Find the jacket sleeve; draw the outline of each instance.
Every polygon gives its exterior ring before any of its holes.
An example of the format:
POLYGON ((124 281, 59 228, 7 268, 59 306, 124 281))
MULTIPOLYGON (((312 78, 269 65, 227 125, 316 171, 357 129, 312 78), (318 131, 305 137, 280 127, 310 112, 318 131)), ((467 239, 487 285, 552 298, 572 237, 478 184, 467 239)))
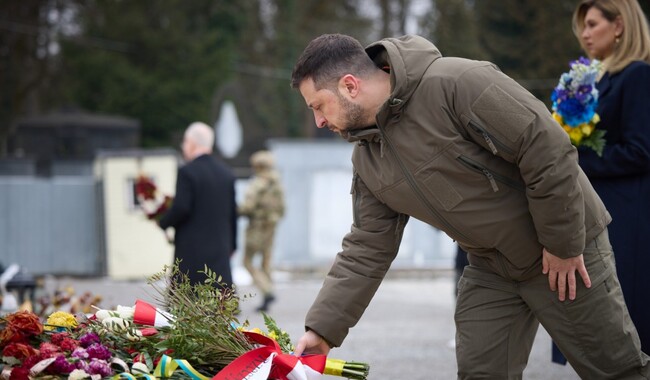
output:
POLYGON ((306 318, 306 328, 314 331, 323 337, 333 346, 340 346, 350 329, 358 322, 383 279, 397 253, 408 217, 392 210, 377 200, 371 193, 360 178, 355 173, 353 183, 354 223, 343 241, 343 250, 337 256, 314 303, 308 312, 306 318))
POLYGON ((592 149, 580 148, 580 165, 590 178, 619 177, 642 174, 650 171, 650 106, 650 65, 644 64, 633 68, 621 74, 622 88, 616 95, 620 95, 620 99, 615 100, 619 107, 620 115, 605 115, 613 119, 613 127, 621 131, 620 141, 609 142, 604 146, 602 158, 598 156, 592 149))
POLYGON ((187 172, 187 168, 185 167, 179 169, 177 175, 176 190, 173 202, 169 210, 162 217, 159 222, 160 227, 164 229, 171 227, 175 227, 182 223, 190 215, 193 199, 192 186, 190 177, 187 172))
POLYGON ((493 154, 515 165, 525 185, 525 192, 529 209, 540 243, 552 253, 563 258, 577 256, 583 252, 585 241, 585 219, 584 200, 580 183, 581 170, 578 165, 577 151, 571 144, 567 134, 552 118, 546 106, 513 80, 491 65, 485 65, 467 71, 458 80, 456 90, 457 111, 468 136, 476 143, 493 154))
POLYGON ((235 179, 233 178, 231 185, 231 195, 230 206, 231 218, 230 222, 231 230, 231 253, 232 255, 237 249, 238 240, 237 242, 238 229, 238 216, 239 216, 237 208, 236 197, 235 179))

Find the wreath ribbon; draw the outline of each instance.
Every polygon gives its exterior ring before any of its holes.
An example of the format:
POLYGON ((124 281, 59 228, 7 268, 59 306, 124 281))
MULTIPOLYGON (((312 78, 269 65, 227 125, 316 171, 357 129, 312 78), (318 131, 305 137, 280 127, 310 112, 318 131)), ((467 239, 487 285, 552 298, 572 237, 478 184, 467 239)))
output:
POLYGON ((320 379, 325 367, 326 355, 310 355, 299 357, 289 354, 283 353, 280 347, 276 341, 261 334, 250 332, 244 332, 248 339, 261 346, 240 356, 214 376, 211 380, 255 380, 259 379, 298 380, 311 380, 320 379))

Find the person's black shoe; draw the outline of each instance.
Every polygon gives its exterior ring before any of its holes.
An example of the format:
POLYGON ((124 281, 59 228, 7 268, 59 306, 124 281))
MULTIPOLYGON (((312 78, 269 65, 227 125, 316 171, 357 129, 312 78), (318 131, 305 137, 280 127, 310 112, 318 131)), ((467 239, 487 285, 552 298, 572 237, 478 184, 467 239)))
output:
POLYGON ((257 308, 257 311, 260 312, 264 312, 268 311, 269 306, 274 300, 275 302, 275 298, 273 294, 268 294, 264 296, 264 299, 262 305, 257 308))

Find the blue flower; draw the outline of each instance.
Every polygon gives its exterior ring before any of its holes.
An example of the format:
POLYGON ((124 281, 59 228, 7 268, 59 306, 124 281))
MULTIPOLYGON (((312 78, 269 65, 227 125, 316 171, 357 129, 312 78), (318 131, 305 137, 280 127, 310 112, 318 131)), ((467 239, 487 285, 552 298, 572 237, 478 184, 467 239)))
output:
POLYGON ((577 60, 570 62, 571 71, 562 74, 558 84, 551 95, 551 99, 553 102, 553 110, 561 116, 564 123, 571 127, 575 127, 581 124, 590 122, 594 115, 598 98, 598 93, 595 84, 598 73, 600 62, 595 60, 591 61, 585 57, 581 57, 577 60))
POLYGON ((572 126, 576 126, 587 121, 591 119, 591 117, 587 118, 587 108, 576 98, 573 97, 561 102, 557 105, 557 111, 563 118, 566 124, 572 126))

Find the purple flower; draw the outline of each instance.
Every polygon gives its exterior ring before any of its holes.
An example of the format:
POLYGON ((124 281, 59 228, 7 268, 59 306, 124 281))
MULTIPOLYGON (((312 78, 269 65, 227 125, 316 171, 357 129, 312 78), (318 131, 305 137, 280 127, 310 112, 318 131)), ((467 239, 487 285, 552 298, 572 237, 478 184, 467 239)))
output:
POLYGON ((581 86, 580 86, 575 94, 576 99, 580 102, 580 103, 585 104, 590 101, 591 101, 592 95, 591 97, 593 87, 590 85, 583 85, 581 86))
POLYGON ((570 93, 569 90, 556 88, 551 95, 551 100, 555 102, 558 100, 563 101, 569 97, 570 93))
POLYGON ((73 358, 84 359, 88 359, 89 357, 87 350, 81 347, 78 347, 73 351, 71 355, 73 358))
POLYGON ((76 362, 76 368, 82 370, 87 373, 89 373, 89 363, 85 361, 81 360, 76 362))
POLYGON ((572 65, 575 63, 583 64, 583 65, 587 66, 589 65, 591 61, 587 58, 583 56, 580 56, 578 60, 571 62, 571 66, 572 65))
POLYGON ((68 362, 64 356, 57 356, 54 362, 48 366, 48 372, 55 374, 67 374, 73 371, 76 367, 74 363, 68 362))
POLYGON ((103 377, 109 376, 113 373, 108 362, 104 360, 93 359, 89 364, 87 373, 100 375, 103 377))
POLYGON ((100 339, 98 335, 94 333, 91 332, 84 335, 80 338, 80 345, 84 348, 96 343, 100 343, 100 339))
POLYGON ((111 359, 112 355, 108 348, 100 344, 94 344, 92 345, 86 349, 88 354, 89 359, 97 359, 106 360, 111 359))

